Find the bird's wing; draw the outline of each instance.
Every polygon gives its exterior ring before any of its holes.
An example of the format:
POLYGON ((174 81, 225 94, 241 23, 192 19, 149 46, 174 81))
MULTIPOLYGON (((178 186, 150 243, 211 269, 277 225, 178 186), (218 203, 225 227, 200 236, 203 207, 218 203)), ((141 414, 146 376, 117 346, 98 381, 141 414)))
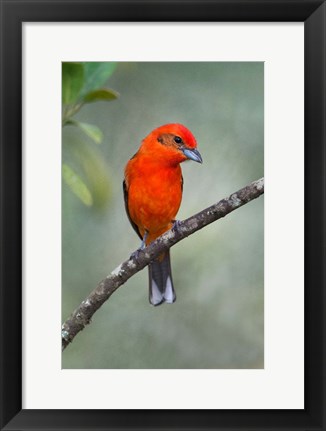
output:
POLYGON ((143 239, 138 228, 138 227, 133 221, 130 216, 128 205, 128 193, 127 186, 125 181, 124 179, 123 184, 124 200, 125 204, 125 208, 129 221, 135 231, 142 241, 142 239, 143 239))

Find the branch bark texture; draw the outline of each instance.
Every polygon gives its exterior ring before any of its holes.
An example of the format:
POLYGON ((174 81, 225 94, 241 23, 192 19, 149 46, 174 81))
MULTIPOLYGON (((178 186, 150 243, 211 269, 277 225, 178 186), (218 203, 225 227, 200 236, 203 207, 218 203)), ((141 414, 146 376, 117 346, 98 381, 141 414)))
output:
POLYGON ((122 263, 105 278, 99 282, 97 286, 62 325, 62 351, 86 325, 90 323, 93 315, 115 291, 131 277, 145 267, 155 258, 178 242, 211 223, 225 216, 240 207, 257 198, 264 193, 264 178, 255 181, 224 199, 183 221, 179 222, 176 229, 173 228, 164 234, 138 253, 122 263))

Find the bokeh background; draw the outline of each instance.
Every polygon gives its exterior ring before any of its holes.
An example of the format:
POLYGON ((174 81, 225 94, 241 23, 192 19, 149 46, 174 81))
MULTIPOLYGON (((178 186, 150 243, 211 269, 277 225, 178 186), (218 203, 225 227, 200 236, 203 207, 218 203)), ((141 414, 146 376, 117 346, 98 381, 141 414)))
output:
MULTIPOLYGON (((98 145, 76 127, 63 127, 63 157, 86 182, 97 176, 93 192, 99 196, 91 206, 84 205, 63 181, 62 190, 62 318, 66 319, 95 286, 139 246, 139 240, 129 223, 125 213, 122 189, 123 173, 126 162, 137 150, 142 139, 155 127, 170 122, 178 122, 187 126, 196 136, 204 164, 189 162, 183 164, 184 188, 183 199, 178 218, 183 220, 264 175, 264 67, 262 62, 180 63, 118 63, 105 85, 120 93, 117 100, 87 104, 74 116, 77 120, 97 125, 103 131, 103 142, 98 145)), ((144 368, 148 369, 193 368, 264 368, 264 335, 263 232, 264 198, 260 197, 179 243, 171 249, 173 276, 178 300, 172 305, 165 304, 154 308, 148 304, 148 276, 146 268, 120 287, 94 316, 92 322, 62 354, 62 368, 144 368)))

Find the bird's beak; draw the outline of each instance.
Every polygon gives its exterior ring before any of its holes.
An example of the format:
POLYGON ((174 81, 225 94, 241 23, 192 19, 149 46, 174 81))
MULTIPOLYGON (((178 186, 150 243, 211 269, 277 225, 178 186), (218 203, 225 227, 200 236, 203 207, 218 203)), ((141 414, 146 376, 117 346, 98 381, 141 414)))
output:
POLYGON ((202 158, 198 150, 196 149, 184 149, 182 150, 184 154, 187 158, 192 160, 196 162, 203 163, 202 158))

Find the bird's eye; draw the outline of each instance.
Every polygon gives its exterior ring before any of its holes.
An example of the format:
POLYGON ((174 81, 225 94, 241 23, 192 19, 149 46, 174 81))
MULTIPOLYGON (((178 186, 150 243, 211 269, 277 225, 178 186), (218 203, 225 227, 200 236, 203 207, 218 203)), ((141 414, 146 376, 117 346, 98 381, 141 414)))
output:
POLYGON ((179 144, 183 141, 182 140, 179 136, 175 136, 174 139, 175 142, 179 144))

